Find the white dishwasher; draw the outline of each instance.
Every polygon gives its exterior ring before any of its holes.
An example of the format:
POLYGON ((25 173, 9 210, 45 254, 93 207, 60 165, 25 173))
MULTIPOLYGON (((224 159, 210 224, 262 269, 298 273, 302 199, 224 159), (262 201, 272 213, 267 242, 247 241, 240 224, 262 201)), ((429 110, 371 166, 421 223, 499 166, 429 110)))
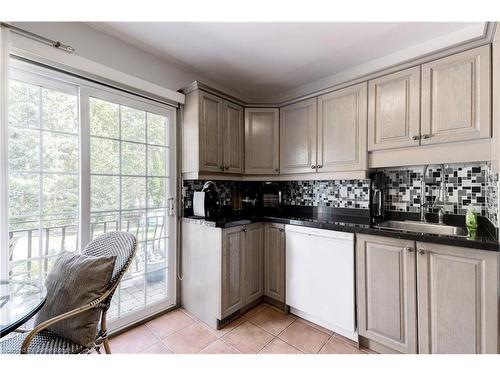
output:
POLYGON ((286 304, 290 306, 292 313, 326 328, 330 329, 357 342, 358 338, 356 327, 355 312, 355 290, 354 237, 352 233, 348 233, 290 225, 286 225, 286 304))

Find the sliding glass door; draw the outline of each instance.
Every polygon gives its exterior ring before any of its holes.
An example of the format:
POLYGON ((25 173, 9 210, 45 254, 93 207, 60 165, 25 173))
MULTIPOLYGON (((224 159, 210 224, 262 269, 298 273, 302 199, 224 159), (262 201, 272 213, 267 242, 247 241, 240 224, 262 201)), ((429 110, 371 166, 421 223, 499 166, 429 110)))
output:
POLYGON ((173 208, 175 193, 175 109, 155 102, 25 63, 13 62, 10 76, 9 107, 9 151, 8 164, 9 186, 9 248, 7 254, 1 255, 9 261, 9 277, 21 280, 44 279, 59 251, 76 251, 101 234, 112 231, 126 231, 135 235, 138 241, 137 254, 114 297, 109 314, 111 329, 122 326, 173 305, 175 300, 175 220, 173 208))

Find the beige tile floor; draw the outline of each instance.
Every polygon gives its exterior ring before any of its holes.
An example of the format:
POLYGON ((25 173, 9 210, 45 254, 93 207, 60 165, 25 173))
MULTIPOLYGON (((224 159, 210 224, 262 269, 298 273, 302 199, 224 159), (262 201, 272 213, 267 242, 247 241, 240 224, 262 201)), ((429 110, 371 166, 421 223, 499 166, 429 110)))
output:
POLYGON ((110 344, 112 353, 172 354, 242 354, 360 354, 375 353, 364 348, 358 349, 352 341, 321 327, 290 314, 288 315, 266 304, 261 304, 220 330, 213 330, 183 309, 177 309, 111 339, 110 344))

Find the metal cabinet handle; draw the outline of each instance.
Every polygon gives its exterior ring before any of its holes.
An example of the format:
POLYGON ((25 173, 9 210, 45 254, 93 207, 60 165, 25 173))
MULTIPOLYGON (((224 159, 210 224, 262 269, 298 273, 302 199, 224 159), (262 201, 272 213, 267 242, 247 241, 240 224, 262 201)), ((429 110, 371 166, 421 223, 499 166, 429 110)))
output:
POLYGON ((324 166, 322 165, 318 165, 317 168, 322 168, 324 166))
POLYGON ((224 166, 222 164, 220 167, 221 170, 224 170, 224 166))
POLYGON ((420 253, 418 254, 424 255, 426 253, 425 250, 421 249, 420 248, 418 252, 420 253))
POLYGON ((278 174, 279 170, 278 167, 277 169, 276 167, 275 172, 277 172, 278 174))
POLYGON ((245 226, 242 230, 243 232, 247 232, 247 228, 245 226))
POLYGON ((408 252, 412 253, 414 250, 412 247, 407 247, 404 249, 408 252))
POLYGON ((315 165, 311 165, 311 166, 312 169, 316 169, 317 166, 315 165))
POLYGON ((413 140, 419 140, 421 137, 417 135, 415 135, 410 138, 413 140))
POLYGON ((278 231, 280 232, 284 232, 284 229, 283 228, 279 228, 278 231))
POLYGON ((224 169, 227 170, 230 168, 227 166, 225 166, 224 169))
POLYGON ((431 135, 429 134, 424 134, 422 137, 423 139, 427 139, 431 137, 431 135))

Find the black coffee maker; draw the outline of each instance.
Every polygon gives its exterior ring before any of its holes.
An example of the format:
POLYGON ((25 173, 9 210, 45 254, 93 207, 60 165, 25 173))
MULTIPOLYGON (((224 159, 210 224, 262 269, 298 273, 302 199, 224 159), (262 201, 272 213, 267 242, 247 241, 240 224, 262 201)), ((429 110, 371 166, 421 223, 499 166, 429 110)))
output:
POLYGON ((385 175, 381 172, 375 172, 370 175, 371 184, 370 199, 370 215, 372 222, 378 222, 382 221, 385 217, 385 175))
POLYGON ((211 220, 219 218, 220 214, 220 199, 219 194, 217 191, 215 183, 212 181, 207 181, 203 186, 202 190, 205 194, 204 201, 205 215, 204 215, 206 219, 211 219, 211 220))

